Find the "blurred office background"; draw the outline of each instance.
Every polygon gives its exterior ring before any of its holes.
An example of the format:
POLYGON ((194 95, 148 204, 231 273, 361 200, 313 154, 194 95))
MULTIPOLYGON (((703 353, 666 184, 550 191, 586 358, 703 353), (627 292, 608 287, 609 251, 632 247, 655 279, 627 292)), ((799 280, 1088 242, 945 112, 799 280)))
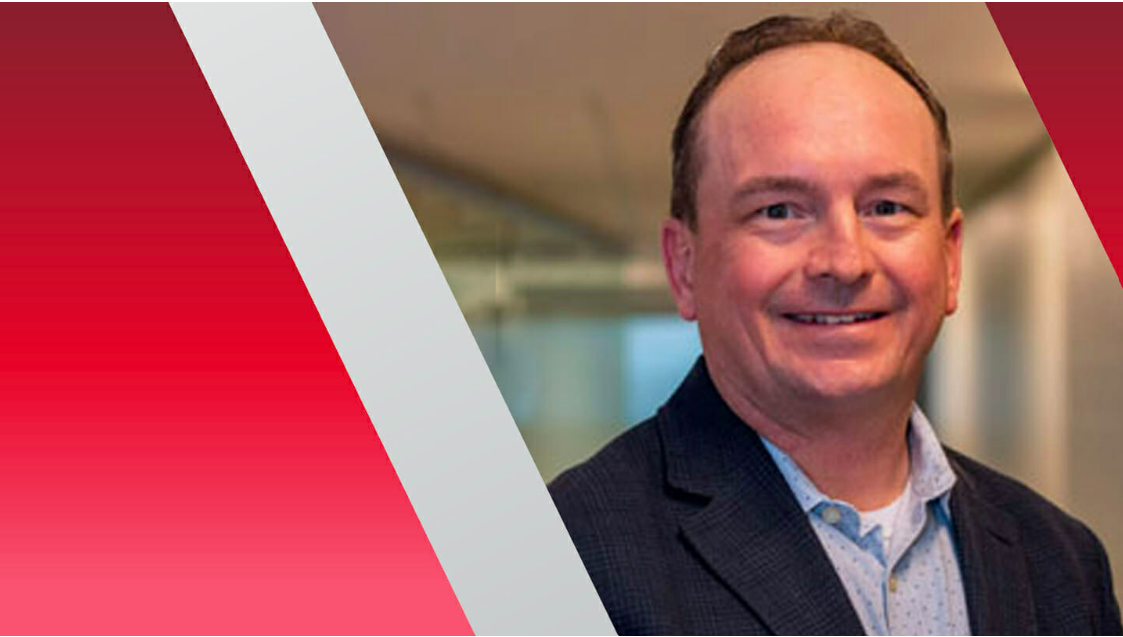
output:
POLYGON ((679 109, 707 56, 728 31, 778 12, 823 14, 842 6, 879 21, 934 87, 950 112, 959 199, 966 212, 965 276, 959 312, 944 325, 920 399, 948 443, 1032 485, 1098 530, 1119 572, 1123 567, 1123 407, 1123 291, 984 4, 924 5, 386 5, 320 4, 317 10, 543 478, 548 479, 587 456, 626 427, 651 415, 681 379, 701 349, 694 326, 678 319, 665 286, 658 250, 658 228, 668 209, 670 132, 679 109))

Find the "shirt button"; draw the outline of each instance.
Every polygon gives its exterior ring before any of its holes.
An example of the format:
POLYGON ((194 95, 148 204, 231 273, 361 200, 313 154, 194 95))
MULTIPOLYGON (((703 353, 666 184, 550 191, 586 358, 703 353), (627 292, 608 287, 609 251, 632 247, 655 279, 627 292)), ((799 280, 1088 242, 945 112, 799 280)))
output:
POLYGON ((822 516, 824 521, 829 524, 834 525, 838 523, 841 518, 841 514, 837 508, 832 506, 829 506, 824 509, 822 516))
POLYGON ((891 593, 895 593, 898 588, 898 581, 896 575, 891 575, 888 580, 888 588, 891 593))

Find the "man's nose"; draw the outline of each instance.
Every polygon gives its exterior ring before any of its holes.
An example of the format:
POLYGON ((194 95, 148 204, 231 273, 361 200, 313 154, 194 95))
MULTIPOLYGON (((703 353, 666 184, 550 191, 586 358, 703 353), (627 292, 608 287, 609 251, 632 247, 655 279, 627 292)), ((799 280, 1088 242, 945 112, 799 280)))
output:
POLYGON ((830 279, 845 285, 852 285, 860 282, 871 274, 873 266, 865 229, 861 218, 853 206, 839 206, 832 209, 822 218, 813 238, 814 244, 809 253, 805 270, 807 277, 818 280, 830 279))

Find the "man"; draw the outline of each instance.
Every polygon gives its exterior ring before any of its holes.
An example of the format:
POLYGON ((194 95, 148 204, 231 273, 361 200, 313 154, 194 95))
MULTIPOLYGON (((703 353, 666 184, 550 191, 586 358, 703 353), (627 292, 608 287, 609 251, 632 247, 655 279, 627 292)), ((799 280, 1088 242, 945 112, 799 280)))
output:
POLYGON ((956 309, 960 272, 962 213, 954 205, 949 138, 944 110, 925 83, 875 24, 837 14, 825 20, 773 18, 731 35, 714 56, 688 100, 675 130, 672 217, 664 225, 661 244, 669 282, 681 316, 698 322, 704 356, 657 416, 631 430, 551 484, 552 497, 619 633, 935 634, 1000 633, 1119 634, 1122 630, 1104 549, 1088 529, 1021 485, 943 447, 914 403, 924 362, 944 317, 956 309))

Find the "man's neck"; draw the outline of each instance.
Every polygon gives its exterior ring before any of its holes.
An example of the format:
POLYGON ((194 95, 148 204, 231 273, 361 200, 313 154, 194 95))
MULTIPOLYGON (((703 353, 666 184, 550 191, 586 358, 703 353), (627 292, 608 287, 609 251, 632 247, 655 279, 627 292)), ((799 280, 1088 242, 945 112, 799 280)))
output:
POLYGON ((736 389, 724 387, 716 377, 715 384, 726 403, 746 423, 790 457, 825 496, 847 502, 863 511, 876 509, 890 504, 903 492, 909 477, 909 460, 907 432, 912 400, 885 396, 877 400, 820 402, 804 400, 785 401, 791 408, 782 410, 770 405, 761 405, 736 389))

